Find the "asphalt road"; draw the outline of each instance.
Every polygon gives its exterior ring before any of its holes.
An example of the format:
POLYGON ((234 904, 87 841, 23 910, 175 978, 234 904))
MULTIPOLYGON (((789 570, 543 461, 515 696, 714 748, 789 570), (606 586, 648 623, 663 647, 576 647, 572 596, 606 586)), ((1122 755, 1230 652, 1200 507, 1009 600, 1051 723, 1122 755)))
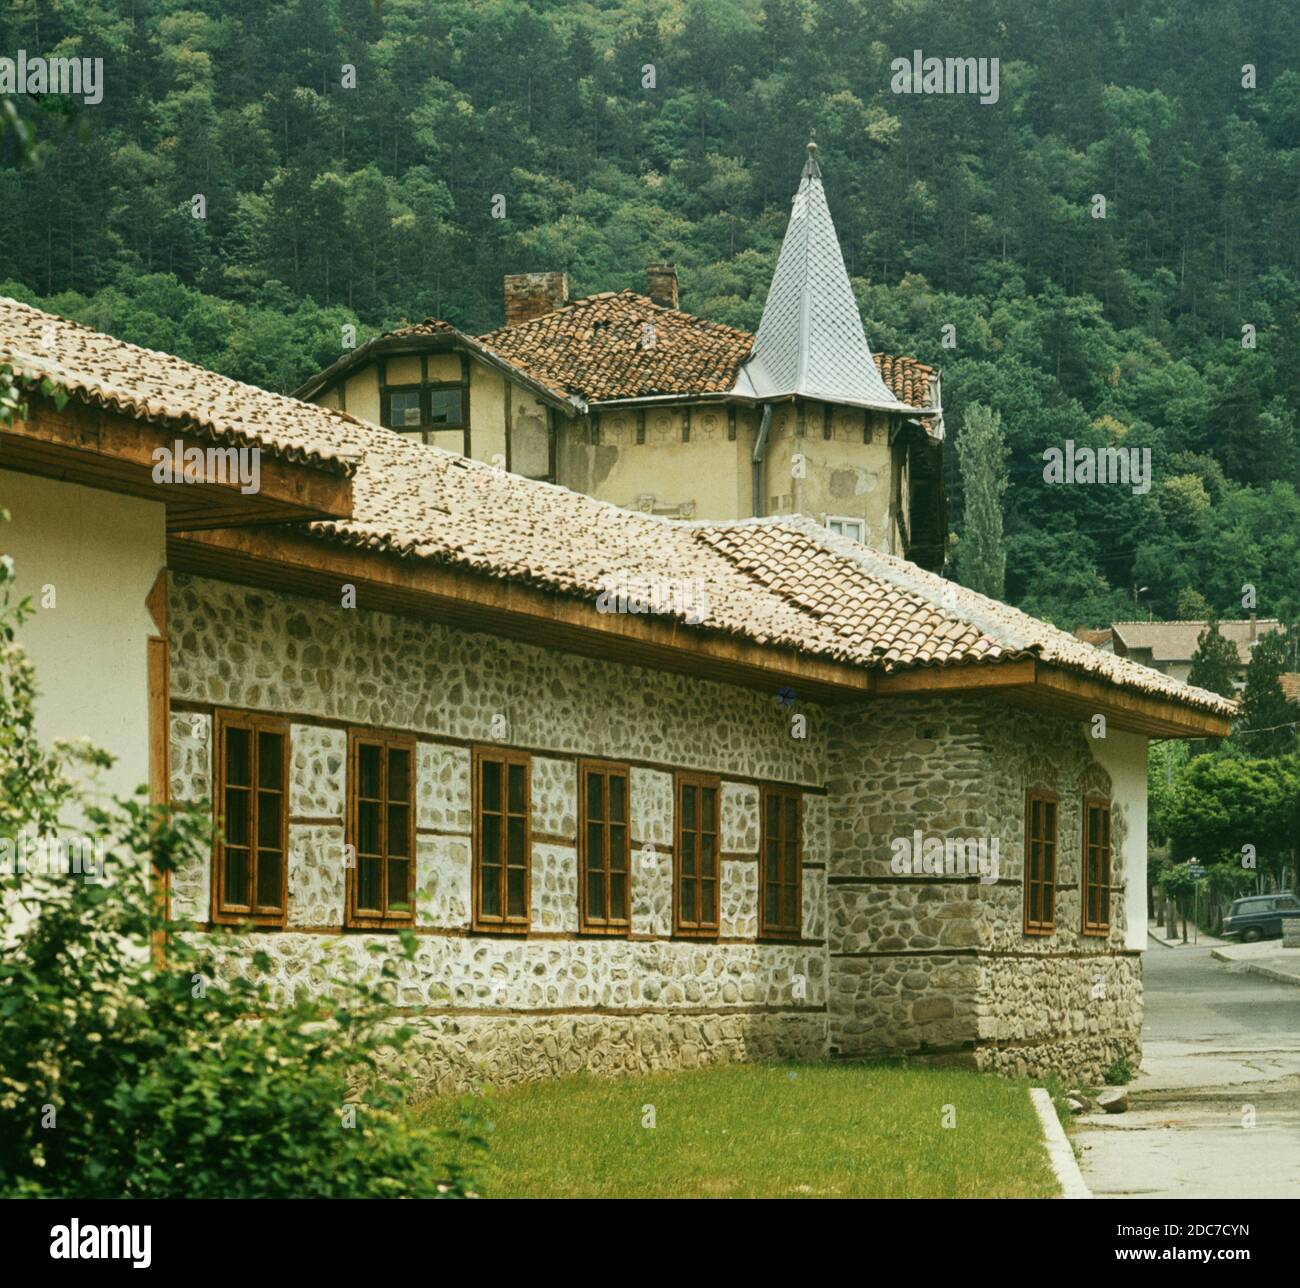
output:
POLYGON ((1209 957, 1210 945, 1168 948, 1153 940, 1144 957, 1145 1019, 1142 1071, 1130 1089, 1130 1111, 1121 1115, 1094 1114, 1078 1118, 1075 1139, 1085 1180, 1097 1197, 1300 1197, 1300 987, 1269 980, 1209 957))

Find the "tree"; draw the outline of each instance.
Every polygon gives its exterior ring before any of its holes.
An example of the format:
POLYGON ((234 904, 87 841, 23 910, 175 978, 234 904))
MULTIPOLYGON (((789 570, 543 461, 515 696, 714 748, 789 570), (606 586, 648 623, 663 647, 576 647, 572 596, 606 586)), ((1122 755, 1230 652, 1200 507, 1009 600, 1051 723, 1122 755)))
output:
POLYGON ((967 408, 957 446, 964 491, 963 531, 957 549, 958 577, 965 586, 996 599, 1002 599, 1005 585, 1006 556, 1001 499, 1007 487, 1006 465, 1008 452, 1003 436, 1000 414, 979 403, 973 403, 967 408))
POLYGON ((1300 720, 1300 706, 1286 697, 1281 682, 1282 674, 1297 670, 1293 658, 1297 628, 1265 633, 1254 644, 1246 671, 1245 684, 1236 733, 1242 747, 1254 756, 1278 756, 1293 750, 1297 744, 1296 722, 1300 720))
POLYGON ((1234 697, 1234 684, 1240 664, 1236 646, 1222 636, 1217 621, 1211 619, 1199 634, 1187 683, 1227 697, 1234 697))

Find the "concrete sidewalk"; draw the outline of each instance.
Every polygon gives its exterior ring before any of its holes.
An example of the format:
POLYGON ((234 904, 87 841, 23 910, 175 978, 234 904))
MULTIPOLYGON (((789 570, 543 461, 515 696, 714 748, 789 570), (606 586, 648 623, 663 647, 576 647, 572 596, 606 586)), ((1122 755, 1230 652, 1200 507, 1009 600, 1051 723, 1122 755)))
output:
POLYGON ((1210 954, 1216 960, 1242 966, 1247 971, 1282 983, 1300 985, 1300 949, 1282 949, 1280 939, 1249 944, 1241 944, 1228 941, 1215 941, 1210 954))
POLYGON ((1189 937, 1185 944, 1182 939, 1180 930, 1174 937, 1166 937, 1167 928, 1158 926, 1154 920, 1148 920, 1148 937, 1156 943, 1166 947, 1211 948, 1223 945, 1228 942, 1189 925, 1188 929, 1189 937))

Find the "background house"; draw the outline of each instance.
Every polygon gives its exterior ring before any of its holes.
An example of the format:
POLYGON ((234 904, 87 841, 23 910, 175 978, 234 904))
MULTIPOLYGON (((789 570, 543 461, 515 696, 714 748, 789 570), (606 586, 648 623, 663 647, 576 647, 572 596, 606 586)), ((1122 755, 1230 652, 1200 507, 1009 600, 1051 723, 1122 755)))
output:
MULTIPOLYGON (((1200 635, 1208 625, 1207 621, 1168 621, 1115 622, 1110 629, 1113 653, 1126 657, 1185 683, 1188 678, 1200 635)), ((1245 674, 1254 642, 1264 634, 1281 629, 1278 619, 1257 619, 1253 617, 1246 620, 1227 620, 1218 622, 1219 633, 1236 647, 1240 664, 1235 683, 1237 688, 1244 687, 1245 674)))
POLYGON ((942 567, 946 537, 940 373, 910 358, 871 354, 829 212, 817 163, 811 149, 756 335, 689 315, 678 308, 678 276, 671 263, 648 267, 646 295, 629 290, 570 301, 565 272, 519 274, 504 281, 505 326, 473 338, 436 319, 377 337, 301 385, 296 396, 534 479, 548 480, 629 509, 676 518, 731 519, 800 513, 842 535, 933 569, 942 567))

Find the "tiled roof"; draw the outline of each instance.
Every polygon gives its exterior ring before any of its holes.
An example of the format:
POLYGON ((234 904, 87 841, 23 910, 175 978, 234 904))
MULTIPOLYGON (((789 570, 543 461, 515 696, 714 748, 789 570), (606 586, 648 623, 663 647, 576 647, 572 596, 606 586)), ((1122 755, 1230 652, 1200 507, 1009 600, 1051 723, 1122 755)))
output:
POLYGON ((759 399, 795 397, 895 410, 901 403, 882 380, 874 364, 824 193, 814 145, 809 143, 809 154, 792 204, 790 218, 751 353, 738 375, 737 392, 759 399))
POLYGON ((318 460, 356 459, 351 519, 314 521, 308 529, 322 540, 357 545, 458 568, 592 602, 603 592, 639 578, 691 585, 703 607, 699 624, 675 609, 685 631, 716 632, 883 671, 1033 657, 1220 715, 1232 714, 1232 703, 1076 640, 1072 636, 909 564, 835 535, 803 518, 685 523, 633 512, 425 445, 342 414, 280 398, 9 302, 0 302, 0 337, 33 339, 25 332, 39 322, 54 332, 44 340, 58 356, 49 374, 63 373, 124 410, 165 406, 166 416, 282 440, 287 428, 308 436, 297 449, 318 460), (180 378, 176 386, 159 387, 166 373, 180 378))
POLYGON ((749 333, 659 305, 631 290, 592 295, 518 326, 501 328, 480 338, 487 347, 543 382, 592 402, 677 394, 690 395, 726 393, 733 387, 739 364, 748 353, 753 339, 749 333))
MULTIPOLYGON (((589 403, 651 396, 717 394, 731 391, 754 342, 753 334, 658 305, 645 296, 628 290, 589 296, 521 325, 504 327, 480 337, 484 346, 554 390, 579 396, 589 403), (646 323, 654 327, 654 347, 645 347, 646 323)), ((875 368, 897 400, 924 409, 933 405, 934 369, 912 358, 872 354, 875 368)), ((432 332, 425 329, 448 325, 433 320, 389 334, 398 337, 432 332)))
POLYGON ((366 453, 353 488, 357 508, 351 522, 319 521, 311 529, 324 538, 384 549, 592 601, 611 586, 637 578, 691 585, 708 607, 698 628, 889 672, 915 667, 1033 658, 1222 715, 1232 714, 1232 703, 1127 660, 1102 652, 1055 628, 901 560, 873 552, 803 517, 692 524, 641 514, 362 425, 351 444, 366 453))
POLYGON ((26 376, 49 378, 76 398, 122 414, 169 426, 230 445, 258 445, 283 459, 307 463, 346 476, 355 465, 333 441, 333 427, 354 418, 226 378, 171 355, 125 343, 89 327, 0 296, 0 360, 26 376))
MULTIPOLYGON (((1182 620, 1167 622, 1145 621, 1112 623, 1112 631, 1117 641, 1127 649, 1151 650, 1152 661, 1189 661, 1195 654, 1200 634, 1209 624, 1205 621, 1182 620)), ((1226 620, 1218 623, 1219 633, 1235 646, 1242 665, 1249 663, 1251 639, 1279 629, 1281 623, 1276 619, 1258 619, 1253 623, 1249 620, 1226 620)))

